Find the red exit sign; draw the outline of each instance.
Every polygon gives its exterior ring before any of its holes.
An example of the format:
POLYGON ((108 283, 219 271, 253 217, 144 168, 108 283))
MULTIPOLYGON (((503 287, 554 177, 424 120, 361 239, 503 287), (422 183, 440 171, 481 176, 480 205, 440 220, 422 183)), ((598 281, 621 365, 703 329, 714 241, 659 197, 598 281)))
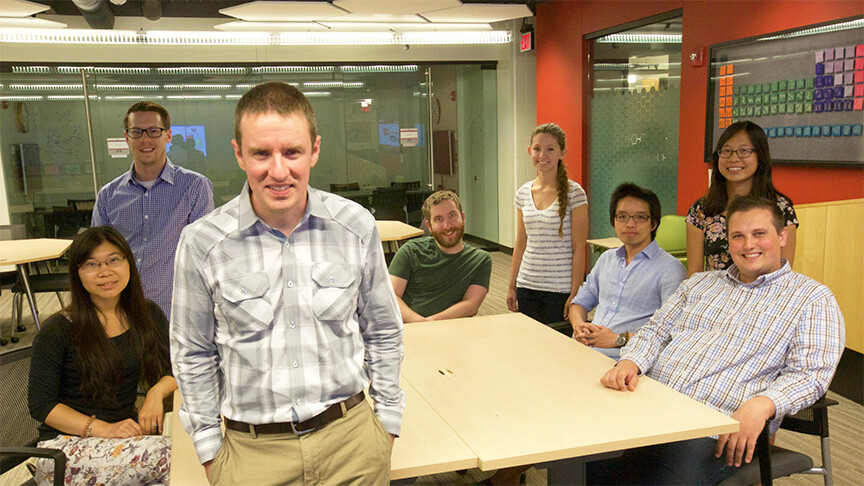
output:
POLYGON ((528 51, 533 50, 533 32, 526 32, 521 35, 520 52, 524 52, 528 51))

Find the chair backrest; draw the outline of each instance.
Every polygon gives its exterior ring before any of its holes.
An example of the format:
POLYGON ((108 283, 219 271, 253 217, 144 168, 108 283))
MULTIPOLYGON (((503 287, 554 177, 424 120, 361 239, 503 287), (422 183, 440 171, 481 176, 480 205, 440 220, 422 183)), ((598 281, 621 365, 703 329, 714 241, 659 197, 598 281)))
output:
POLYGON ((399 187, 377 188, 373 190, 372 201, 373 214, 376 220, 393 220, 406 221, 406 212, 405 207, 407 203, 406 189, 399 187))
POLYGON ((359 182, 351 182, 347 183, 341 184, 336 184, 330 183, 330 192, 334 192, 334 193, 338 192, 351 191, 360 190, 359 182))
POLYGON ((38 437, 38 430, 39 422, 31 418, 27 404, 30 362, 32 354, 32 347, 28 345, 3 352, 0 356, 0 376, 2 376, 4 390, 0 395, 0 435, 3 439, 3 446, 25 446, 32 445, 38 437))
POLYGON ((399 182, 395 181, 391 181, 391 187, 401 187, 407 190, 410 189, 420 189, 420 182, 418 179, 417 181, 399 182))
POLYGON ((78 200, 76 199, 67 199, 67 204, 77 211, 92 211, 95 205, 95 199, 78 200))
POLYGON ((674 255, 682 253, 686 254, 686 224, 684 216, 674 215, 666 215, 661 217, 661 221, 655 237, 659 247, 674 255))

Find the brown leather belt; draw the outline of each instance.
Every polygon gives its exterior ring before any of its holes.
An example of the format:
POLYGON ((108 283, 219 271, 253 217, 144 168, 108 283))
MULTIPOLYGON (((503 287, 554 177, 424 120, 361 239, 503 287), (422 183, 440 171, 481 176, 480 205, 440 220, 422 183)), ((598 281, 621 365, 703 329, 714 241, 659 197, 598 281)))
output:
POLYGON ((225 424, 226 428, 237 431, 250 433, 254 436, 260 434, 274 434, 293 433, 301 435, 320 429, 340 418, 348 411, 365 399, 365 395, 362 390, 353 396, 341 402, 332 405, 321 413, 307 420, 300 422, 287 422, 263 424, 250 424, 225 418, 225 424))

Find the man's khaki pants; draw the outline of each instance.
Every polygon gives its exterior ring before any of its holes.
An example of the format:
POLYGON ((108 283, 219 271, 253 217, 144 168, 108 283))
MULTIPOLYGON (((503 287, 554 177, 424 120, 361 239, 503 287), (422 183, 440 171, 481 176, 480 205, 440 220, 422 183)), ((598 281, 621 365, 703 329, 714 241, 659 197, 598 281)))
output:
POLYGON ((214 459, 211 469, 211 483, 218 486, 273 485, 384 485, 389 483, 390 472, 391 440, 368 403, 364 401, 348 411, 346 415, 321 429, 301 436, 292 433, 260 435, 254 438, 250 433, 226 429, 221 448, 214 459))

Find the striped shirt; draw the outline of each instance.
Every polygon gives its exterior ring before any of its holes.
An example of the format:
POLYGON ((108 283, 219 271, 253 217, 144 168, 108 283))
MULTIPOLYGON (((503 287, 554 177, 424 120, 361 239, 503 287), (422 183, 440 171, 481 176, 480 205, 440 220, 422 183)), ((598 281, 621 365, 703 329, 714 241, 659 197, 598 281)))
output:
POLYGON ((398 384, 402 354, 402 324, 398 304, 391 286, 376 225, 369 211, 343 198, 309 188, 305 214, 289 237, 260 220, 252 209, 247 182, 241 195, 185 229, 177 252, 170 338, 173 368, 184 402, 177 415, 193 440, 201 463, 212 459, 221 446, 220 413, 230 419, 256 424, 308 420, 333 404, 352 396, 367 386, 384 429, 398 436, 404 399, 398 384))
POLYGON ((586 195, 579 183, 570 180, 568 196, 567 216, 563 220, 562 236, 559 236, 559 226, 562 221, 558 213, 559 204, 557 200, 545 210, 537 210, 531 192, 532 180, 517 189, 514 205, 522 211, 522 216, 527 235, 527 243, 517 277, 517 287, 549 292, 570 293, 572 285, 572 248, 570 212, 577 207, 588 203, 586 195))
POLYGON ((748 400, 756 396, 764 396, 772 400, 776 408, 776 418, 771 425, 771 432, 776 431, 782 418, 810 405, 826 392, 836 369, 845 341, 844 321, 836 301, 828 288, 807 277, 792 271, 786 260, 780 270, 758 277, 752 284, 738 281, 739 270, 733 265, 725 271, 697 273, 683 283, 676 292, 622 350, 621 358, 633 361, 644 374, 729 416, 748 400))
POLYGON ((156 303, 166 316, 170 318, 170 312, 175 253, 181 232, 185 226, 212 211, 214 207, 211 181, 204 176, 166 161, 165 167, 149 189, 133 177, 134 163, 132 168, 101 188, 95 202, 91 223, 93 227, 107 225, 112 227, 124 236, 132 250, 145 296, 156 303))

